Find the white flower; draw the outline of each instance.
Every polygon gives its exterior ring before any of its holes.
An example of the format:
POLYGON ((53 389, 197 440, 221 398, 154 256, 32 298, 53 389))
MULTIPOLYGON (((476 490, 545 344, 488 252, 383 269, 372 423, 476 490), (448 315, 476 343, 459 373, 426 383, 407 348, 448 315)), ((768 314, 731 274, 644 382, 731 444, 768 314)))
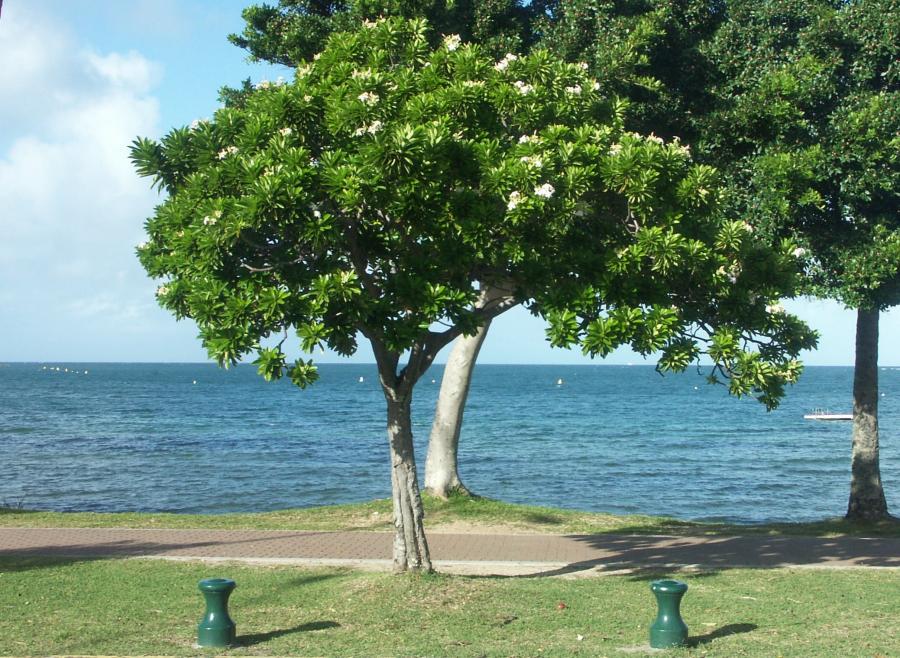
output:
POLYGON ((161 285, 157 288, 156 293, 156 297, 161 297, 168 294, 169 293, 169 289, 166 285, 161 285))
POLYGON ((474 87, 478 86, 479 87, 484 85, 484 81, 466 80, 464 81, 463 82, 463 86, 470 87, 474 87))
POLYGON ((364 20, 362 25, 366 28, 371 29, 376 27, 377 26, 377 22, 369 20, 364 20))
POLYGON ((807 254, 807 250, 805 248, 801 247, 796 247, 792 252, 793 256, 797 258, 802 258, 807 254))
POLYGON ((217 218, 212 216, 207 216, 202 219, 203 224, 208 226, 217 224, 217 218))
POLYGON ((379 97, 376 93, 367 91, 358 96, 358 100, 368 105, 372 105, 378 102, 379 97))
POLYGON ((746 222, 742 222, 742 227, 748 234, 752 234, 754 231, 754 229, 752 225, 745 221, 746 222))
POLYGON ((290 127, 284 127, 279 130, 279 134, 286 137, 291 135, 293 131, 290 127))
POLYGON ((353 136, 361 136, 365 134, 374 134, 382 129, 383 125, 380 120, 374 120, 371 124, 362 126, 353 131, 353 136))
POLYGON ((303 98, 304 102, 310 103, 313 99, 312 96, 308 95, 305 95, 303 98))
POLYGON ((582 92, 582 87, 579 85, 575 85, 573 86, 569 86, 565 88, 566 93, 576 95, 580 95, 582 92))
POLYGON ((515 61, 519 58, 516 55, 511 53, 507 53, 501 60, 494 65, 494 68, 499 71, 503 71, 506 70, 510 62, 515 61))
POLYGON ((458 48, 461 43, 461 37, 457 34, 453 34, 445 37, 444 41, 444 45, 448 51, 454 51, 458 48))
POLYGON ((647 141, 653 142, 662 145, 665 141, 660 137, 651 132, 651 134, 647 137, 647 141))
POLYGON ((515 209, 522 199, 521 194, 517 191, 512 191, 509 197, 507 206, 510 211, 515 209))
POLYGON ((147 248, 148 246, 148 244, 145 240, 137 245, 137 249, 139 250, 143 250, 147 248))
POLYGON ((543 163, 539 156, 521 156, 520 161, 526 164, 533 166, 537 168, 542 168, 543 163))
POLYGON ((522 135, 517 142, 521 144, 538 141, 538 137, 534 135, 522 135))
POLYGON ((598 81, 594 81, 592 85, 592 90, 594 91, 598 91, 600 88, 600 84, 598 81))
POLYGON ((321 53, 317 53, 313 56, 313 60, 319 60, 321 57, 321 53))
POLYGON ((370 68, 365 68, 367 69, 355 70, 351 73, 351 78, 356 79, 367 78, 372 76, 372 72, 370 68))
POLYGON ((255 85, 256 90, 257 89, 265 89, 270 88, 271 84, 268 80, 264 79, 255 85))
POLYGON ((524 82, 525 81, 518 80, 514 82, 514 86, 516 87, 520 94, 524 95, 528 94, 534 90, 533 86, 524 82))
POLYGON ((238 153, 238 148, 232 145, 225 148, 219 151, 217 155, 218 159, 222 160, 226 158, 231 155, 238 153))
POLYGON ((587 70, 589 67, 587 63, 585 62, 580 62, 578 65, 581 70, 587 70))
POLYGON ((614 156, 618 155, 622 150, 623 146, 619 143, 614 143, 616 144, 611 145, 609 151, 609 155, 614 156))
POLYGON ((534 191, 535 195, 550 199, 552 197, 555 191, 554 187, 548 183, 542 184, 544 185, 534 187, 534 191))
POLYGON ((297 68, 295 73, 296 77, 304 77, 308 75, 312 72, 313 68, 309 63, 305 65, 297 68))
POLYGON ((314 218, 318 219, 321 218, 321 212, 318 210, 314 210, 312 214, 314 218))
POLYGON ((727 276, 730 283, 734 284, 737 282, 738 278, 742 271, 742 266, 738 263, 734 263, 728 271, 727 276))
POLYGON ((777 304, 771 304, 766 306, 766 312, 770 314, 781 314, 785 313, 785 309, 782 305, 775 303, 777 304))

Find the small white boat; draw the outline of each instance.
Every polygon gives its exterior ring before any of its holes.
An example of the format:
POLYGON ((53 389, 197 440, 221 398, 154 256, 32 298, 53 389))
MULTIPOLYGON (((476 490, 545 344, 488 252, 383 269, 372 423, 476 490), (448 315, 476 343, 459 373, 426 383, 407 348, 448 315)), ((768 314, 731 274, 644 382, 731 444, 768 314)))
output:
POLYGON ((816 409, 812 413, 804 415, 804 419, 810 420, 833 421, 849 421, 853 419, 853 414, 840 414, 832 413, 828 410, 816 409))
POLYGON ((561 386, 565 383, 564 382, 562 378, 559 378, 556 383, 558 387, 559 386, 561 386))

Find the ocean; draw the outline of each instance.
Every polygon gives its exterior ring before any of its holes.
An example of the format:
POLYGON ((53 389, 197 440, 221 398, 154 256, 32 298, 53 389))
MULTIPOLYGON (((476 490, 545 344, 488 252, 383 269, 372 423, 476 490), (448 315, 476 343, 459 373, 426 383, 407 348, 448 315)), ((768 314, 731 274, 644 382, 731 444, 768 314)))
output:
MULTIPOLYGON (((248 512, 368 500, 390 496, 390 480, 383 399, 374 365, 321 364, 321 381, 302 391, 286 381, 267 383, 247 364, 226 371, 209 364, 158 364, 14 363, 0 366, 0 447, 3 455, 0 504, 36 509, 97 511, 248 512)), ((476 493, 510 502, 619 513, 661 514, 680 518, 748 522, 815 520, 844 514, 849 488, 850 422, 805 421, 802 415, 820 407, 849 414, 851 407, 852 367, 809 367, 775 412, 767 412, 755 399, 731 399, 722 386, 710 386, 696 368, 679 375, 659 376, 651 366, 477 365, 460 442, 461 479, 476 493)), ((900 510, 900 368, 880 368, 881 469, 889 506, 900 510)), ((413 413, 420 477, 442 366, 433 366, 416 387, 413 413)))

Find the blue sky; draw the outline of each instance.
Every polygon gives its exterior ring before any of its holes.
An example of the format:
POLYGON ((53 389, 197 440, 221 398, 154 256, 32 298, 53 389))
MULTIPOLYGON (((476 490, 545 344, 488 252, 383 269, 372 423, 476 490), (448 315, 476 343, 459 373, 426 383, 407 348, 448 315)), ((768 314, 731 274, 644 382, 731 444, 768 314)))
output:
MULTIPOLYGON (((206 358, 191 322, 178 322, 155 304, 155 283, 146 278, 134 255, 134 246, 144 239, 142 224, 160 198, 132 171, 126 147, 137 135, 159 136, 170 128, 211 114, 217 106, 217 90, 224 84, 235 85, 248 76, 256 80, 290 74, 283 69, 246 62, 244 53, 227 42, 226 34, 242 30, 241 10, 250 0, 4 0, 0 28, 0 256, 0 361, 201 361, 206 358)), ((579 353, 552 349, 545 343, 542 323, 517 308, 496 320, 480 357, 484 363, 588 363, 579 353)), ((804 356, 808 364, 852 365, 855 315, 834 303, 796 299, 785 304, 822 333, 820 349, 804 356)), ((900 311, 882 315, 881 365, 900 365, 900 311)), ((631 352, 622 349, 606 360, 614 364, 638 361, 631 352)), ((363 349, 353 360, 372 361, 371 352, 363 349)), ((326 353, 321 361, 340 360, 326 353)))

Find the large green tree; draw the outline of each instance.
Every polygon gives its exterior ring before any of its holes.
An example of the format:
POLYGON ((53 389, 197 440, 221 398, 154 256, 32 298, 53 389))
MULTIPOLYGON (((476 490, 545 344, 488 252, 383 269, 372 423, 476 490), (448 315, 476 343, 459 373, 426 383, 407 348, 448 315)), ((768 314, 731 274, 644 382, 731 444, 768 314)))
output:
MULTIPOLYGON (((278 6, 251 6, 244 11, 246 26, 242 34, 230 36, 232 42, 246 49, 252 58, 292 66, 308 59, 331 32, 352 23, 372 19, 384 13, 405 16, 427 15, 435 28, 435 36, 456 31, 480 43, 499 58, 508 52, 520 52, 540 43, 562 58, 586 62, 605 95, 630 100, 624 107, 626 124, 632 129, 668 137, 691 136, 689 116, 708 109, 710 67, 696 46, 713 32, 722 17, 720 3, 683 0, 665 2, 576 0, 569 2, 523 2, 504 0, 477 3, 405 2, 374 4, 362 1, 333 4, 312 3, 299 0, 280 0, 278 6)), ((457 455, 464 410, 474 365, 491 323, 488 319, 474 335, 458 337, 447 359, 429 439, 425 473, 426 488, 438 496, 467 490, 459 475, 457 455)), ((510 301, 506 289, 481 282, 482 297, 495 303, 510 301)), ((238 99, 241 93, 225 89, 226 98, 238 99)))
POLYGON ((856 358, 853 391, 853 435, 851 488, 847 512, 848 519, 877 520, 889 516, 879 466, 877 353, 879 312, 900 302, 900 30, 900 4, 895 0, 856 0, 845 2, 818 0, 730 0, 727 21, 703 49, 717 69, 712 110, 695 122, 700 136, 699 157, 718 166, 725 173, 730 189, 727 199, 733 213, 741 215, 767 235, 795 237, 807 252, 808 293, 837 300, 857 311, 856 358))
POLYGON ((148 239, 138 253, 149 275, 159 278, 158 301, 178 316, 194 318, 209 354, 226 366, 252 353, 261 375, 306 386, 317 378, 314 363, 301 359, 289 365, 283 347, 293 334, 305 352, 325 344, 343 355, 355 352, 359 334, 372 344, 386 401, 395 530, 394 561, 397 570, 431 570, 413 449, 410 409, 414 387, 442 347, 460 335, 470 334, 509 304, 528 302, 552 317, 557 343, 584 339, 589 351, 603 353, 620 343, 663 353, 662 367, 681 371, 705 349, 738 394, 755 392, 770 404, 799 372, 795 354, 814 340, 805 327, 773 303, 791 288, 795 262, 790 241, 773 251, 758 243, 743 222, 726 221, 716 214, 715 174, 710 168, 694 165, 683 145, 623 132, 621 114, 584 67, 556 60, 545 51, 497 60, 452 34, 432 48, 426 21, 394 19, 366 22, 358 31, 335 34, 320 54, 298 68, 293 83, 260 85, 237 106, 220 109, 211 121, 173 130, 160 141, 137 139, 131 153, 140 174, 153 178, 167 196, 146 224, 148 239), (475 285, 492 285, 508 291, 508 301, 487 300, 475 285))

